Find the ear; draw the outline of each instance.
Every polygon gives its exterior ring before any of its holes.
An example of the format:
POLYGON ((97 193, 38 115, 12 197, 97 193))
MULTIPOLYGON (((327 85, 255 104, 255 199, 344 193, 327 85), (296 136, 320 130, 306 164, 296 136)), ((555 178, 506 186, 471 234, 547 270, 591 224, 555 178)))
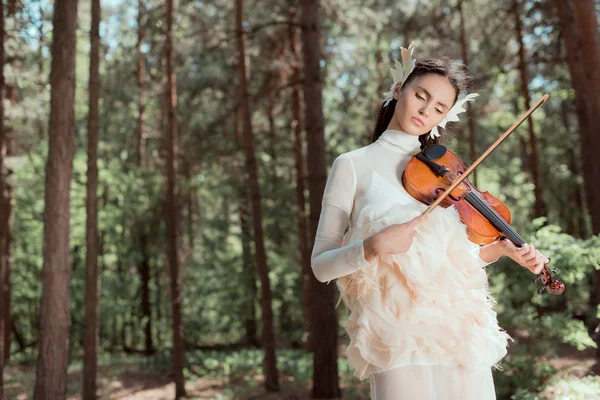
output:
POLYGON ((393 93, 393 98, 396 100, 398 100, 399 96, 402 91, 402 84, 401 82, 397 82, 394 88, 393 93))

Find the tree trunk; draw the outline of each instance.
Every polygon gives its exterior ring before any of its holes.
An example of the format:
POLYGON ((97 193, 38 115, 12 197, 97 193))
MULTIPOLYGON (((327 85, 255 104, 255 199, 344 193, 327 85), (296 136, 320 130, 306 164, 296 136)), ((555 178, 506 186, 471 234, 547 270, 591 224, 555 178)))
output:
POLYGON ((250 216, 248 208, 248 197, 246 188, 243 187, 244 182, 239 182, 240 187, 239 192, 239 212, 241 232, 243 272, 244 276, 243 278, 246 283, 244 287, 246 290, 246 299, 247 312, 244 313, 245 342, 250 346, 259 346, 259 341, 257 335, 257 329, 255 305, 257 300, 257 287, 255 278, 256 274, 254 266, 251 245, 252 237, 250 223, 250 216))
MULTIPOLYGON (((4 162, 6 151, 6 145, 4 123, 4 102, 0 101, 0 300, 4 300, 4 291, 8 289, 7 278, 7 274, 5 266, 6 255, 3 250, 7 231, 5 223, 3 221, 7 220, 6 209, 5 191, 4 162)), ((0 301, 0 400, 4 400, 4 387, 3 372, 4 372, 6 345, 5 346, 6 337, 4 333, 7 328, 8 322, 7 314, 9 313, 7 305, 4 301, 0 301)), ((5 84, 4 71, 5 56, 4 53, 4 43, 5 39, 4 30, 4 2, 0 2, 0 100, 4 99, 4 88, 5 84)))
MULTIPOLYGON (((564 216, 567 220, 566 226, 567 226, 566 232, 571 235, 580 238, 585 238, 589 236, 586 223, 587 207, 585 203, 585 186, 577 184, 572 195, 569 195, 567 202, 569 205, 564 216)), ((573 176, 577 177, 582 175, 581 160, 576 149, 579 144, 577 139, 576 143, 571 143, 566 147, 567 157, 567 164, 573 176)), ((565 131, 571 134, 572 130, 569 118, 569 111, 565 102, 561 102, 561 117, 565 131)))
MULTIPOLYGON (((246 343, 251 346, 258 347, 261 345, 257 335, 257 324, 256 309, 255 305, 258 299, 256 279, 256 271, 252 249, 251 217, 249 208, 250 198, 248 194, 248 190, 247 183, 245 179, 245 168, 240 164, 239 173, 239 212, 242 247, 242 259, 244 275, 244 287, 246 290, 246 302, 247 310, 244 323, 246 339, 246 343)), ((244 149, 243 114, 238 106, 236 109, 236 118, 235 127, 237 144, 241 153, 244 149)), ((238 89, 238 98, 241 98, 241 96, 238 89)), ((246 75, 248 80, 248 73, 246 70, 246 75)))
POLYGON ((138 7, 137 26, 138 30, 137 45, 137 60, 136 77, 138 92, 138 109, 136 135, 137 143, 137 165, 142 166, 144 162, 145 146, 144 123, 145 100, 144 95, 145 67, 144 69, 144 56, 142 51, 142 47, 144 32, 142 21, 143 4, 143 0, 138 0, 138 7))
POLYGON ((44 218, 44 250, 42 272, 42 284, 41 311, 35 391, 34 398, 38 400, 49 399, 64 399, 66 395, 70 319, 70 288, 71 270, 69 260, 69 240, 70 194, 72 175, 72 166, 75 147, 75 135, 74 107, 77 0, 56 0, 54 5, 52 55, 50 80, 51 90, 49 132, 49 147, 46 171, 44 218))
MULTIPOLYGON (((463 64, 468 67, 469 65, 469 54, 468 56, 469 49, 465 24, 465 18, 463 8, 463 2, 462 0, 458 3, 458 7, 460 16, 460 29, 461 55, 463 60, 463 64)), ((471 102, 467 102, 467 118, 469 130, 469 146, 471 163, 475 161, 477 157, 476 148, 476 136, 475 125, 473 117, 471 102)), ((477 168, 472 173, 470 178, 474 186, 477 186, 477 168)))
POLYGON ((600 145, 600 135, 594 131, 600 121, 600 100, 597 95, 600 91, 600 38, 598 31, 597 13, 592 0, 573 1, 575 8, 579 33, 579 47, 584 70, 582 75, 574 79, 581 79, 585 81, 583 94, 584 96, 582 105, 586 107, 586 112, 589 117, 589 124, 585 133, 582 131, 582 142, 584 166, 584 180, 589 183, 586 187, 590 189, 586 191, 588 207, 592 220, 593 234, 600 234, 600 186, 595 183, 600 175, 600 166, 596 160, 600 145))
MULTIPOLYGON (((152 336, 152 317, 150 299, 150 262, 148 252, 148 238, 145 230, 143 221, 138 221, 139 237, 138 241, 141 253, 141 260, 138 268, 141 282, 141 307, 144 333, 145 335, 145 351, 146 355, 150 355, 154 353, 154 348, 152 336)), ((137 140, 136 147, 136 157, 138 169, 144 166, 145 162, 145 151, 144 114, 145 108, 144 85, 145 79, 144 56, 142 50, 142 46, 144 35, 144 26, 142 22, 143 8, 143 0, 138 0, 138 6, 137 27, 138 31, 137 44, 137 62, 136 77, 138 92, 138 109, 136 133, 137 140)))
MULTIPOLYGON (((301 16, 304 68, 304 80, 305 120, 307 137, 307 158, 309 182, 310 226, 309 244, 314 242, 321 210, 321 203, 326 182, 325 143, 324 138, 324 124, 322 108, 322 81, 320 71, 320 60, 321 56, 320 37, 319 4, 318 0, 301 0, 301 16)), ((311 273, 310 277, 311 323, 312 329, 310 342, 314 343, 313 372, 313 384, 312 395, 316 398, 337 398, 341 396, 337 364, 337 316, 335 310, 335 286, 322 284, 311 273)))
MULTIPOLYGON (((539 160, 537 150, 537 142, 534 127, 533 118, 527 118, 529 138, 529 144, 531 152, 530 163, 531 170, 534 187, 535 204, 534 205, 534 216, 539 217, 545 214, 546 210, 545 202, 543 201, 542 192, 539 169, 539 160)), ((525 47, 523 42, 522 33, 521 20, 519 14, 519 7, 518 0, 513 0, 513 12, 515 20, 515 29, 519 46, 519 58, 520 82, 521 91, 523 96, 526 110, 530 109, 530 96, 528 88, 528 76, 525 57, 525 47)))
MULTIPOLYGON (((13 323, 11 300, 12 287, 11 278, 12 259, 11 258, 11 248, 13 229, 13 203, 14 199, 13 188, 10 178, 13 172, 9 169, 5 169, 4 193, 3 206, 4 208, 2 224, 4 225, 3 231, 4 249, 0 251, 0 263, 4 258, 3 272, 0 272, 0 280, 3 293, 2 298, 4 317, 3 347, 4 357, 0 359, 0 364, 4 359, 4 366, 10 361, 11 335, 13 323)), ((10 151, 7 151, 7 155, 10 156, 10 151)))
MULTIPOLYGON (((592 1, 586 0, 557 0, 556 4, 561 27, 561 33, 565 46, 568 65, 575 94, 575 106, 579 124, 582 166, 584 180, 586 189, 585 198, 592 221, 592 234, 600 234, 600 188, 597 184, 597 178, 600 174, 600 166, 596 161, 597 155, 600 150, 600 137, 595 131, 600 119, 600 101, 597 97, 597 91, 600 85, 600 62, 598 54, 586 54, 600 51, 597 35, 598 28, 592 1)), ((600 302, 600 271, 593 271, 592 279, 593 289, 590 295, 589 305, 590 315, 586 322, 590 333, 595 331, 599 321, 595 313, 600 302)), ((595 334, 594 339, 600 346, 600 335, 595 334)), ((597 357, 600 357, 600 350, 597 350, 597 357)))
POLYGON ((173 0, 166 0, 167 16, 166 41, 165 45, 167 61, 166 65, 167 83, 166 93, 167 101, 167 129, 166 144, 167 150, 166 169, 167 191, 167 247, 171 281, 172 312, 173 326, 173 371, 176 388, 176 399, 186 396, 184 383, 183 366, 184 362, 183 333, 183 328, 181 310, 181 282, 179 274, 179 208, 176 184, 176 154, 177 132, 176 109, 177 104, 176 81, 174 70, 174 52, 172 34, 173 12, 173 0))
POLYGON ((267 263, 262 222, 261 192, 258 180, 258 168, 255 153, 255 149, 248 95, 248 85, 246 73, 245 36, 242 25, 243 11, 243 0, 236 0, 235 9, 238 57, 238 76, 240 83, 240 99, 244 136, 244 145, 246 156, 246 166, 248 173, 248 184, 250 189, 254 232, 254 237, 257 272, 261 281, 261 300, 263 327, 263 339, 265 351, 265 388, 267 392, 279 391, 278 375, 276 362, 273 317, 271 302, 272 296, 268 273, 269 269, 267 263))
POLYGON ((87 212, 86 231, 86 247, 85 308, 84 345, 83 399, 96 400, 97 384, 96 380, 97 370, 98 342, 98 312, 99 290, 98 263, 98 204, 97 197, 98 177, 97 154, 98 150, 99 84, 99 49, 100 45, 99 26, 101 17, 100 0, 92 0, 91 8, 90 55, 89 98, 88 137, 87 192, 86 208, 87 212))
MULTIPOLYGON (((309 281, 312 274, 312 270, 310 260, 310 249, 308 235, 305 192, 305 172, 302 131, 300 82, 301 78, 301 58, 299 50, 298 36, 296 32, 296 28, 290 24, 288 28, 290 51, 292 54, 292 72, 291 79, 294 84, 292 87, 292 116, 291 128, 293 132, 295 165, 296 175, 296 200, 297 210, 298 248, 300 256, 302 278, 303 284, 303 298, 304 326, 305 332, 310 333, 310 292, 309 281)), ((290 22, 296 21, 296 8, 293 7, 290 16, 290 22)), ((306 345, 307 349, 311 349, 313 344, 307 343, 306 345)))

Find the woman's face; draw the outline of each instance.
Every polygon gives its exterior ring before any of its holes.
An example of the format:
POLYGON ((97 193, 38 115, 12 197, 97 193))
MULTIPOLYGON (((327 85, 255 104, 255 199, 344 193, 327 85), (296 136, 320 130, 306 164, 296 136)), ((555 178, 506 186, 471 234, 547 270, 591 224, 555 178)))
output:
POLYGON ((451 107, 453 106, 456 93, 455 89, 447 78, 436 74, 425 74, 412 79, 408 84, 401 88, 399 83, 394 90, 394 97, 397 101, 393 117, 387 129, 400 130, 410 134, 418 136, 429 131, 443 120, 451 107))

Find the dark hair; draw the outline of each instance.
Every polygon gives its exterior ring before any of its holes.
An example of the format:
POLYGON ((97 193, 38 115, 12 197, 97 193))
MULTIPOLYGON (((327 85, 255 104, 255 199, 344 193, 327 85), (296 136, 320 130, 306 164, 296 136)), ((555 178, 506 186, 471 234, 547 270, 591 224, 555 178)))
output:
MULTIPOLYGON (((417 61, 413 70, 402 85, 406 85, 416 77, 428 74, 436 74, 447 78, 456 91, 456 95, 453 104, 455 103, 460 92, 466 89, 470 80, 467 67, 463 64, 456 63, 447 58, 425 58, 417 61)), ((387 106, 381 105, 378 113, 375 127, 372 136, 371 142, 375 142, 387 128, 393 116, 397 100, 393 98, 387 106)), ((439 138, 429 139, 429 131, 419 136, 419 140, 421 144, 421 149, 428 145, 438 143, 439 138)), ((444 128, 438 127, 440 134, 444 132, 444 128)))

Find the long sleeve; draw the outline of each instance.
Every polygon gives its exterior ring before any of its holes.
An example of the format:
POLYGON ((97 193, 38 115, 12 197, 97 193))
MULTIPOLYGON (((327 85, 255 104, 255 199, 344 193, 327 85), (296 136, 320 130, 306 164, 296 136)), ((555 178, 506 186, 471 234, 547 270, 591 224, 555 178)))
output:
POLYGON ((325 187, 322 203, 322 207, 311 258, 312 269, 315 276, 319 281, 328 283, 332 280, 349 274, 374 263, 370 263, 365 260, 364 253, 363 240, 356 241, 341 247, 343 238, 353 206, 356 184, 356 176, 351 158, 342 153, 334 162, 325 187))

